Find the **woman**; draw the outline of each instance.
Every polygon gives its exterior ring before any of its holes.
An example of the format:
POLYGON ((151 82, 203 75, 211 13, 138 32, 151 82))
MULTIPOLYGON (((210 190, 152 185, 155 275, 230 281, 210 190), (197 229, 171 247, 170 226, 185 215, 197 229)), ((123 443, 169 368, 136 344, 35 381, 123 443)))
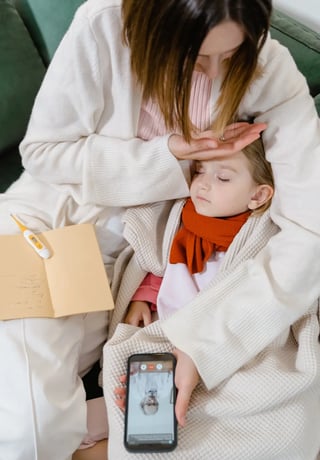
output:
MULTIPOLYGON (((32 229, 41 230, 82 222, 94 222, 109 278, 112 282, 114 261, 126 244, 123 239, 121 217, 125 207, 187 196, 189 160, 210 158, 217 154, 236 151, 254 140, 268 122, 268 132, 264 140, 275 174, 277 194, 272 209, 272 216, 282 231, 253 264, 252 272, 259 282, 253 284, 246 270, 240 273, 234 294, 239 308, 246 308, 249 298, 261 302, 261 294, 252 288, 264 284, 266 304, 273 301, 277 308, 275 323, 283 328, 303 314, 306 303, 311 303, 319 294, 315 281, 320 270, 316 264, 311 275, 308 269, 318 255, 319 239, 318 205, 315 200, 319 174, 319 124, 304 78, 299 74, 287 51, 267 38, 272 2, 264 0, 249 0, 232 3, 200 0, 189 1, 123 0, 88 0, 79 10, 69 30, 56 53, 37 97, 21 152, 25 173, 1 198, 1 233, 15 233, 16 229, 9 216, 12 211, 21 216, 32 229), (242 125, 227 129, 226 125, 238 118, 256 121, 255 126, 242 125), (294 308, 286 309, 293 298, 294 308)), ((5 459, 38 458, 67 460, 86 432, 86 409, 82 384, 76 373, 84 373, 99 356, 106 337, 107 319, 101 314, 54 319, 20 320, 3 323, 1 333, 2 394, 1 403, 1 454, 5 459)), ((217 375, 217 361, 207 366, 207 349, 201 346, 202 340, 196 333, 187 345, 188 327, 199 327, 203 317, 198 316, 185 324, 175 345, 192 357, 208 388, 215 385, 226 375, 222 371, 217 375)), ((173 318, 164 324, 165 331, 172 340, 173 318)), ((242 364, 242 357, 229 361, 232 368, 242 364)), ((180 396, 188 400, 188 393, 181 384, 180 396)), ((197 310, 184 309, 185 314, 194 315, 197 310)))

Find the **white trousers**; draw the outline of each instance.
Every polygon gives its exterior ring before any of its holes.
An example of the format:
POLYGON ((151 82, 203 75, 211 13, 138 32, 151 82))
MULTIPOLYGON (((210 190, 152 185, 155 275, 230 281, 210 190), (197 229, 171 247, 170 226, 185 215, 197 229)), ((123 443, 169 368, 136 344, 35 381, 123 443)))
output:
MULTIPOLYGON (((100 357, 107 333, 107 312, 100 312, 54 319, 44 319, 40 318, 0 321, 0 460, 70 460, 73 452, 77 449, 86 433, 86 411, 85 394, 81 378, 100 357)), ((17 228, 10 217, 10 213, 17 213, 35 232, 81 222, 95 222, 100 246, 111 277, 113 261, 122 245, 121 228, 114 224, 112 231, 108 228, 109 215, 106 209, 90 206, 78 207, 70 197, 44 184, 39 183, 25 173, 5 194, 0 195, 0 234, 17 233, 17 228)), ((115 217, 118 211, 114 208, 112 212, 115 217)))

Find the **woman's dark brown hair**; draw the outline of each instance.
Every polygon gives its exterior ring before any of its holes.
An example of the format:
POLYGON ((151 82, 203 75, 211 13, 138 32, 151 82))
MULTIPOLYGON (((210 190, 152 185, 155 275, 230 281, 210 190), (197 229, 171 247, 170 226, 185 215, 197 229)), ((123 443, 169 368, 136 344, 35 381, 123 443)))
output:
POLYGON ((210 30, 225 20, 235 21, 241 27, 245 35, 244 41, 238 50, 227 62, 222 89, 218 102, 218 114, 214 128, 218 133, 222 133, 226 125, 235 119, 240 102, 257 71, 258 54, 267 37, 272 7, 271 0, 123 0, 122 8, 123 22, 123 38, 130 48, 132 69, 142 88, 144 100, 151 98, 158 103, 168 129, 179 128, 187 140, 190 140, 192 126, 188 114, 192 74, 201 45, 210 30))

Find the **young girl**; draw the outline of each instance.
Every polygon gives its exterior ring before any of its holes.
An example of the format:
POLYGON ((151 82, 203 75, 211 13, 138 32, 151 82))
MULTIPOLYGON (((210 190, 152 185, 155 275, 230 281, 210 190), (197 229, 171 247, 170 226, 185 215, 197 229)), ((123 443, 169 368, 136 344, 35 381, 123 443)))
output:
POLYGON ((124 322, 135 326, 151 324, 151 310, 157 310, 160 319, 164 319, 185 305, 210 283, 218 271, 226 251, 235 236, 251 214, 256 216, 268 208, 273 194, 273 178, 270 164, 266 161, 262 141, 258 139, 241 151, 231 156, 223 156, 209 161, 196 163, 194 176, 190 188, 190 196, 182 211, 182 227, 174 237, 169 261, 160 287, 161 278, 149 273, 136 292, 129 306, 124 322))
MULTIPOLYGON (((132 247, 132 251, 124 250, 115 267, 115 278, 118 282, 115 311, 110 328, 111 337, 104 348, 104 392, 107 404, 109 425, 109 458, 131 459, 123 446, 123 418, 116 407, 123 409, 126 391, 124 386, 119 387, 119 376, 124 373, 128 356, 135 353, 172 351, 179 357, 180 352, 174 346, 180 337, 180 328, 184 329, 192 308, 196 319, 200 315, 206 322, 199 331, 188 324, 192 332, 189 337, 191 344, 197 336, 199 347, 198 354, 206 354, 209 344, 214 343, 216 348, 211 358, 220 363, 216 366, 215 377, 219 383, 210 388, 197 372, 188 380, 190 394, 179 378, 186 379, 189 363, 180 356, 181 376, 175 375, 178 391, 176 414, 180 426, 178 447, 171 455, 174 460, 192 460, 198 456, 205 460, 241 460, 280 459, 315 460, 319 449, 317 433, 319 428, 318 415, 314 410, 319 392, 319 365, 320 359, 318 301, 306 307, 306 314, 280 333, 276 304, 271 319, 266 315, 267 289, 256 285, 257 278, 254 269, 254 260, 261 257, 270 240, 279 236, 279 229, 270 218, 268 207, 273 193, 273 184, 270 166, 261 155, 261 143, 257 141, 237 154, 197 163, 196 174, 190 189, 191 199, 176 202, 173 206, 166 203, 132 208, 126 212, 124 234, 132 247), (229 300, 235 287, 241 290, 238 279, 239 272, 245 264, 248 268, 248 274, 251 278, 253 295, 245 310, 229 300), (157 299, 157 287, 150 292, 150 286, 144 287, 146 271, 164 277, 157 299), (170 342, 164 332, 165 324, 172 319, 177 327, 170 342), (151 322, 150 304, 156 303, 161 321, 151 322), (149 302, 131 302, 128 314, 127 308, 138 285, 143 291, 138 297, 149 302), (270 323, 277 333, 270 342, 270 323), (230 341, 230 352, 225 354, 223 344, 230 341), (120 323, 125 315, 127 324, 120 323), (114 404, 114 387, 117 400, 114 404), (218 305, 224 301, 223 309, 218 305), (223 215, 234 216, 224 219, 223 215), (257 303, 256 296, 262 299, 257 303), (144 328, 134 327, 143 324, 144 328)), ((143 454, 137 459, 156 460, 157 454, 143 454)))

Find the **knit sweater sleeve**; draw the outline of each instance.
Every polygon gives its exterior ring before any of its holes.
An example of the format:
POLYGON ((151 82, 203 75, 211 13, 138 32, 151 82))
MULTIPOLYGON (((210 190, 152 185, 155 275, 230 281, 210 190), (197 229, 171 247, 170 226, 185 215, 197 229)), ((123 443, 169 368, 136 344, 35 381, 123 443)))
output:
POLYGON ((91 203, 110 206, 129 206, 188 195, 188 186, 180 163, 170 152, 167 144, 168 136, 157 137, 147 142, 136 137, 141 101, 141 94, 131 74, 129 50, 122 44, 120 8, 117 1, 95 1, 83 3, 55 54, 36 98, 26 135, 20 147, 24 168, 32 175, 42 181, 50 183, 71 194, 78 203, 91 203))
POLYGON ((213 388, 241 368, 305 313, 308 307, 320 296, 320 204, 319 197, 320 157, 320 127, 313 101, 309 94, 305 80, 298 71, 288 52, 278 44, 270 40, 264 54, 263 73, 251 88, 242 105, 242 114, 268 123, 268 127, 263 135, 267 156, 272 165, 275 179, 275 194, 271 208, 271 217, 281 229, 256 256, 238 265, 235 270, 218 283, 202 292, 184 308, 162 323, 162 328, 173 344, 191 356, 208 388, 213 388))

